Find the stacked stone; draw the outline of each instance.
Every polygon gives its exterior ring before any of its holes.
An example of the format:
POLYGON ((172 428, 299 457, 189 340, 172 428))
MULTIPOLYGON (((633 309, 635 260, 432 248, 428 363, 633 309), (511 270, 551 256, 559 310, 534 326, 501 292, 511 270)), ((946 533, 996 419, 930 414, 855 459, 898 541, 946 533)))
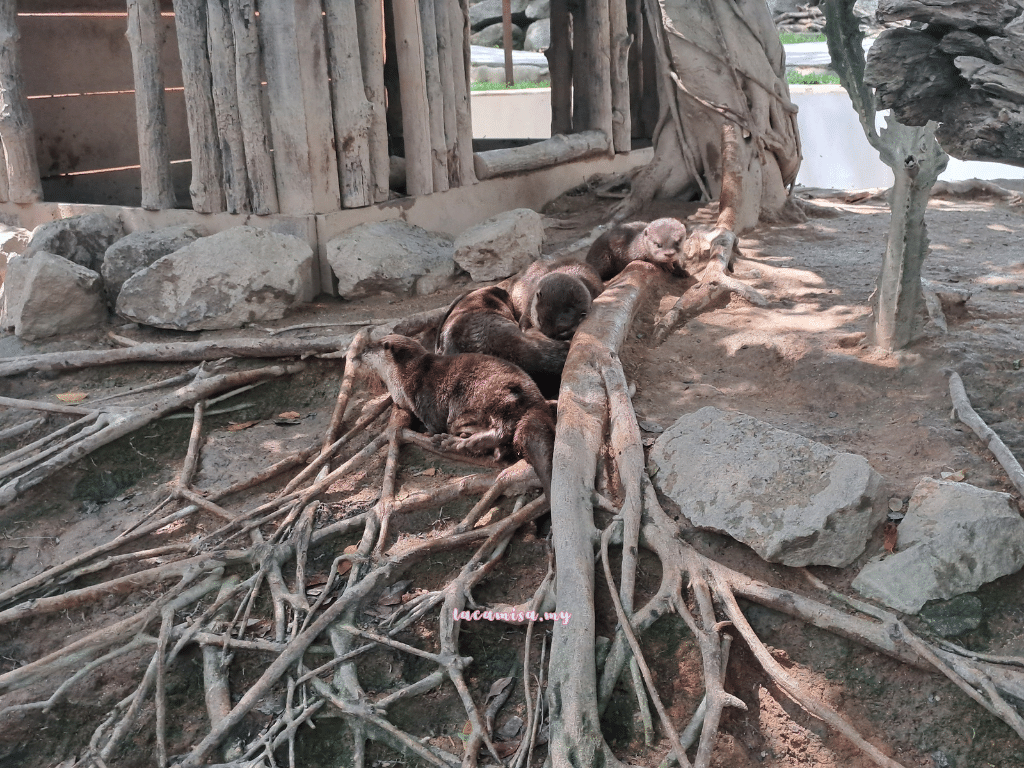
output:
MULTIPOLYGON (((542 52, 550 45, 550 0, 511 0, 513 49, 542 52)), ((494 47, 502 47, 504 38, 502 19, 502 0, 470 0, 469 18, 472 32, 471 43, 475 45, 494 47)))

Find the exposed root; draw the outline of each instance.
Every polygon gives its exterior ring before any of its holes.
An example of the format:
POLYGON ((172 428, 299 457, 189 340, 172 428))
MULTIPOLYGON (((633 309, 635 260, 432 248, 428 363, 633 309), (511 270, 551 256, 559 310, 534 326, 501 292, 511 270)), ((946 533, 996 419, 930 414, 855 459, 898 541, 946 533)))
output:
POLYGON ((999 437, 972 408, 961 378, 957 373, 951 372, 949 386, 955 416, 972 430, 983 442, 1006 472, 1010 481, 1020 494, 1024 494, 1024 469, 999 437))

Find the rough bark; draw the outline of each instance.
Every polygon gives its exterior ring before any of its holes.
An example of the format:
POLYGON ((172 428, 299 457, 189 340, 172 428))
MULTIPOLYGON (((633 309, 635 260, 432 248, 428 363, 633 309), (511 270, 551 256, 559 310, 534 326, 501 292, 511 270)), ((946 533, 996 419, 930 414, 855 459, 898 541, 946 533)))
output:
POLYGON ((192 168, 190 193, 194 210, 203 213, 221 212, 225 210, 224 192, 221 184, 222 170, 212 90, 212 74, 207 42, 207 17, 205 0, 173 0, 174 18, 182 69, 192 168))
POLYGON ((434 18, 438 55, 438 64, 442 91, 444 95, 443 121, 446 173, 449 187, 457 186, 455 171, 457 167, 458 126, 455 99, 456 61, 462 62, 461 57, 455 56, 453 52, 452 30, 449 12, 449 0, 433 0, 434 18))
POLYGON ((890 108, 898 121, 908 126, 922 126, 931 120, 940 123, 935 136, 946 151, 958 158, 996 161, 1024 167, 1024 6, 1007 0, 982 3, 953 0, 926 3, 919 0, 885 0, 879 4, 879 18, 886 21, 910 20, 926 25, 923 29, 899 28, 883 31, 869 52, 864 81, 874 87, 879 108, 890 108))
POLYGON ((551 109, 552 113, 551 128, 552 135, 565 134, 572 132, 572 66, 573 58, 571 29, 568 0, 551 0, 550 9, 550 31, 551 43, 545 54, 548 61, 551 84, 551 109))
POLYGON ((710 197, 717 197, 721 189, 721 127, 726 121, 736 125, 741 136, 738 161, 743 171, 743 193, 737 209, 736 232, 746 231, 762 217, 774 219, 785 214, 790 204, 786 188, 794 182, 801 161, 795 107, 790 100, 785 76, 784 53, 766 5, 759 3, 732 3, 721 0, 647 0, 645 8, 658 58, 659 95, 662 109, 661 128, 655 135, 655 159, 637 179, 632 192, 617 215, 621 218, 631 215, 650 198, 693 194, 698 190, 710 197))
POLYGON ((472 137, 473 133, 470 100, 470 31, 468 17, 468 0, 449 0, 449 12, 453 58, 455 63, 454 92, 458 138, 455 155, 457 162, 452 172, 452 186, 467 186, 476 182, 473 158, 472 137))
POLYGON ((429 111, 427 96, 422 31, 418 6, 410 0, 392 4, 394 20, 401 98, 402 123, 406 165, 406 186, 408 195, 416 196, 433 192, 429 111))
POLYGON ((449 187, 448 165, 444 115, 446 94, 442 86, 436 23, 435 0, 419 0, 420 17, 422 29, 426 88, 431 150, 431 167, 434 191, 446 191, 449 187))
POLYGON ((131 50, 135 91, 135 103, 141 175, 141 207, 150 210, 174 208, 176 202, 170 170, 170 155, 164 95, 164 79, 159 57, 163 39, 159 0, 128 0, 128 25, 126 34, 131 50))
POLYGON ((826 0, 821 4, 827 18, 826 33, 834 65, 855 107, 868 140, 893 172, 895 181, 890 196, 891 221, 881 270, 872 299, 873 319, 871 342, 885 349, 892 350, 905 347, 914 340, 922 298, 920 274, 922 262, 928 251, 927 231, 924 217, 932 185, 947 164, 947 156, 935 139, 935 123, 919 127, 906 126, 887 116, 887 127, 879 133, 875 131, 874 97, 866 77, 859 25, 852 12, 854 0, 826 0))
POLYGON ((279 212, 279 206, 273 162, 270 151, 268 132, 263 106, 264 99, 260 69, 262 57, 256 23, 254 0, 229 0, 230 16, 235 52, 235 69, 239 111, 252 210, 256 215, 265 215, 279 212))
POLYGON ((35 148, 35 137, 33 120, 27 104, 19 60, 18 45, 20 36, 17 28, 15 0, 0 0, 0 135, 6 160, 8 199, 16 203, 32 203, 42 199, 42 188, 35 148))
POLYGON ((360 38, 360 55, 365 93, 371 109, 370 132, 370 162, 374 202, 383 202, 389 199, 389 185, 390 163, 387 144, 386 95, 384 76, 384 20, 382 4, 376 0, 356 0, 356 12, 360 38))
POLYGON ((208 19, 208 45, 210 56, 212 80, 212 90, 222 167, 224 189, 227 211, 231 213, 246 213, 250 211, 247 170, 237 87, 236 56, 230 17, 229 0, 209 0, 207 7, 208 19))
POLYGON ((354 0, 326 0, 324 5, 333 101, 334 137, 340 176, 341 202, 343 207, 349 208, 369 206, 374 202, 373 179, 370 154, 370 137, 373 109, 366 97, 360 53, 360 37, 354 0))
POLYGON ((626 0, 609 0, 610 59, 610 82, 612 121, 612 142, 615 153, 629 152, 632 144, 632 123, 629 66, 632 37, 628 30, 626 0))

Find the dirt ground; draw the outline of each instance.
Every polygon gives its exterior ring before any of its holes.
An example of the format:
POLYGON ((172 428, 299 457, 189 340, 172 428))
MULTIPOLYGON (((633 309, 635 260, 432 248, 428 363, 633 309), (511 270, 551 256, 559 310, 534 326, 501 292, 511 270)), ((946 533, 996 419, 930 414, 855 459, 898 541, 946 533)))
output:
MULTIPOLYGON (((662 293, 640 311, 622 355, 638 418, 667 427, 679 416, 709 405, 739 411, 841 450, 863 455, 886 478, 888 497, 907 500, 920 479, 960 470, 974 486, 1016 493, 979 439, 951 418, 946 370, 959 371, 975 408, 1018 457, 1024 457, 1024 245, 1024 209, 989 200, 935 199, 927 213, 932 252, 924 265, 925 278, 971 294, 965 305, 949 309, 946 335, 923 316, 921 338, 903 353, 885 354, 863 343, 870 321, 869 301, 890 218, 883 200, 853 200, 821 190, 797 190, 813 214, 806 223, 761 229, 742 239, 736 274, 771 299, 766 309, 735 298, 712 307, 655 347, 649 342, 655 319, 689 283, 666 276, 662 293)), ((1015 768, 1024 765, 1024 742, 939 675, 918 671, 765 608, 743 604, 751 623, 793 676, 849 719, 866 737, 906 767, 1015 768)), ((180 469, 192 421, 187 418, 161 421, 109 446, 0 511, 0 591, 116 535, 155 507, 180 469)), ((313 360, 302 375, 264 385, 224 404, 245 406, 209 419, 197 488, 213 488, 253 474, 280 455, 318 442, 330 419, 342 362, 313 360)), ((725 689, 745 701, 748 711, 727 710, 714 760, 722 768, 865 768, 873 763, 774 687, 739 640, 734 644, 725 689)), ((112 705, 131 691, 149 658, 140 654, 90 675, 47 713, 34 711, 0 715, 0 766, 52 767, 79 754, 112 705)), ((138 590, 56 615, 0 624, 0 675, 88 630, 138 610, 153 594, 138 590)), ((665 617, 643 639, 664 702, 680 729, 703 695, 699 655, 682 621, 665 617)), ((86 391, 90 401, 188 370, 192 364, 147 364, 15 377, 0 381, 0 395, 52 400, 57 393, 86 391)), ((1018 573, 980 588, 981 624, 951 639, 973 650, 1024 657, 1024 574, 1018 573)), ((499 571, 473 593, 481 606, 528 601, 548 566, 544 520, 518 535, 499 571)), ((474 692, 484 694, 495 679, 522 671, 523 631, 517 626, 475 621, 463 629, 460 648, 475 661, 469 672, 474 692)), ((189 651, 168 674, 169 746, 180 753, 205 732, 200 655, 189 651)), ((395 297, 347 303, 323 299, 270 326, 381 320, 448 303, 456 290, 416 300, 395 297)), ((466 717, 451 684, 427 694, 428 723, 415 699, 390 709, 392 722, 453 752, 466 717)), ((658 765, 666 750, 660 735, 647 747, 630 690, 622 683, 602 721, 606 737, 619 758, 638 765, 658 765)), ((607 218, 612 202, 581 189, 550 204, 545 251, 553 252, 607 218)), ((747 548, 719 536, 704 535, 704 550, 733 568, 821 599, 796 571, 764 563, 747 548)), ((360 664, 360 681, 373 698, 426 672, 422 660, 378 650, 360 664)), ((337 719, 323 718, 298 741, 297 765, 345 765, 346 736, 337 719)), ((379 494, 378 471, 366 470, 329 489, 318 526, 366 507, 379 494)), ((458 505, 411 515, 398 523, 400 541, 441 532, 464 511, 458 505)), ((410 450, 402 482, 425 487, 465 470, 410 450)), ((110 767, 152 765, 152 713, 147 713, 110 767)), ((4 355, 111 345, 103 334, 92 333, 36 345, 0 338, 4 355)), ((459 570, 462 560, 440 557, 416 571, 411 589, 436 589, 459 570)), ((879 529, 859 561, 847 569, 812 568, 825 583, 846 593, 859 567, 882 549, 879 529)), ((217 524, 200 520, 163 533, 152 546, 189 542, 217 524)), ((641 560, 637 605, 657 587, 661 568, 653 557, 641 560)), ((0 695, 0 708, 46 698, 60 682, 0 695)), ((192 339, 190 335, 129 327, 117 332, 141 341, 192 339)), ((270 699, 245 724, 243 736, 255 734, 281 705, 270 699)), ((695 209, 667 201, 651 205, 642 218, 689 215, 695 209)), ((615 615, 605 599, 599 601, 598 634, 611 635, 615 615)), ((239 690, 261 663, 255 651, 230 682, 239 690)), ((525 713, 522 689, 518 687, 497 722, 525 713)), ((27 419, 26 413, 0 409, 0 431, 27 419)), ((399 756, 380 747, 368 764, 395 765, 399 756)), ((330 567, 335 550, 312 557, 317 575, 330 567)), ((41 429, 0 447, 5 453, 42 434, 41 429)), ((243 503, 257 503, 278 486, 255 490, 243 503)), ((212 336, 267 335, 252 328, 212 336)), ((927 634, 928 625, 911 616, 907 624, 927 634)), ((50 417, 48 429, 68 423, 66 417, 50 417)), ((299 329, 299 337, 323 334, 325 329, 299 329)), ((380 385, 364 379, 360 388, 381 392, 380 385)), ((100 580, 85 574, 75 586, 100 580)))

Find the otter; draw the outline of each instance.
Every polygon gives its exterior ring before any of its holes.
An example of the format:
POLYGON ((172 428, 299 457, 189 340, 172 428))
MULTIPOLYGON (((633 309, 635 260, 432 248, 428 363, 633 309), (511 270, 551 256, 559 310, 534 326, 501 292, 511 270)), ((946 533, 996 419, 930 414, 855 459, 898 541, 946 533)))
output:
POLYGON ((556 396, 569 347, 569 342, 550 338, 535 329, 522 330, 516 319, 508 292, 501 287, 491 286, 470 291, 453 302, 438 329, 434 352, 443 355, 471 352, 492 355, 511 362, 528 373, 546 394, 556 396))
POLYGON ((573 258, 564 258, 559 260, 534 262, 517 278, 510 291, 512 306, 520 320, 520 326, 524 331, 534 326, 545 335, 555 339, 570 340, 576 329, 589 312, 593 301, 603 290, 603 282, 597 271, 590 265, 573 258))
POLYGON ((687 276, 682 246, 687 234, 684 222, 671 218, 662 218, 649 223, 633 222, 618 225, 599 236, 590 247, 585 261, 595 268, 603 280, 608 280, 621 272, 630 262, 640 260, 649 262, 672 274, 682 277, 687 276))
POLYGON ((445 356, 430 353, 414 339, 392 334, 367 348, 361 357, 383 380, 395 404, 415 415, 429 433, 442 436, 439 442, 445 449, 478 454, 493 451, 496 458, 506 458, 509 452, 526 459, 534 468, 550 500, 555 423, 549 405, 534 382, 523 370, 509 362, 489 355, 466 353, 445 356))

